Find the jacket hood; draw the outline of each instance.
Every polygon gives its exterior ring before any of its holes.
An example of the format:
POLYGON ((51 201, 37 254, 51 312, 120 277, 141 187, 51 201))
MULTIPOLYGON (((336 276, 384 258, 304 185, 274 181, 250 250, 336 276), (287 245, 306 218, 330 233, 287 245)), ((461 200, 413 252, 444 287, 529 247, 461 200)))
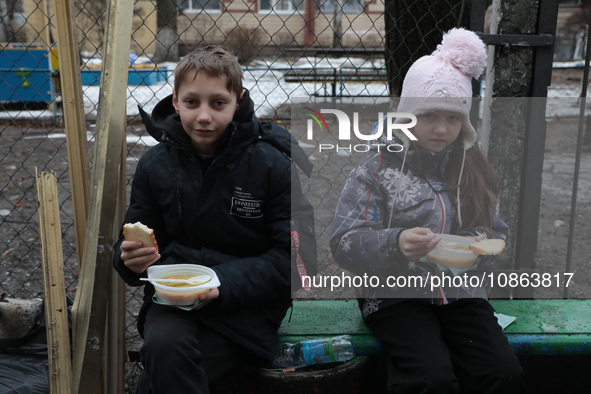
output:
MULTIPOLYGON (((245 89, 244 95, 230 125, 239 131, 240 136, 233 140, 239 145, 248 143, 251 139, 256 138, 266 141, 288 156, 310 178, 313 167, 306 154, 291 133, 271 122, 258 123, 254 111, 254 103, 250 97, 249 91, 245 89), (254 135, 248 131, 253 129, 254 135)), ((142 108, 138 107, 143 122, 149 134, 159 142, 167 142, 183 147, 193 153, 197 153, 191 142, 189 135, 184 131, 180 118, 173 105, 171 94, 160 101, 154 108, 151 115, 147 114, 142 108)))
MULTIPOLYGON (((183 146, 192 146, 190 138, 183 128, 179 114, 176 111, 173 104, 173 95, 171 94, 160 101, 154 108, 150 116, 142 108, 138 106, 139 111, 143 122, 149 134, 160 143, 170 139, 183 146)), ((245 93, 233 118, 233 122, 243 123, 251 121, 254 115, 254 104, 249 94, 249 91, 245 89, 245 93)))

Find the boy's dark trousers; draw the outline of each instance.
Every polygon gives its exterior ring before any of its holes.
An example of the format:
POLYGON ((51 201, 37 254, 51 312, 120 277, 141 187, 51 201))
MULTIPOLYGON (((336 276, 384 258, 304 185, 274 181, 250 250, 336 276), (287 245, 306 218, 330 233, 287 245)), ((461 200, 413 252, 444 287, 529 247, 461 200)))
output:
POLYGON ((155 304, 148 309, 143 332, 144 343, 140 351, 140 358, 144 368, 138 380, 137 393, 146 394, 187 393, 195 394, 200 393, 209 393, 208 384, 219 378, 234 367, 247 356, 246 351, 242 348, 199 322, 197 317, 198 311, 189 312, 172 307, 155 304))
POLYGON ((441 306, 431 304, 429 300, 412 300, 404 301, 374 313, 367 322, 387 350, 388 374, 388 391, 394 393, 435 393, 439 394, 452 393, 493 393, 506 394, 526 392, 520 364, 496 319, 493 308, 487 301, 480 299, 463 299, 441 306))

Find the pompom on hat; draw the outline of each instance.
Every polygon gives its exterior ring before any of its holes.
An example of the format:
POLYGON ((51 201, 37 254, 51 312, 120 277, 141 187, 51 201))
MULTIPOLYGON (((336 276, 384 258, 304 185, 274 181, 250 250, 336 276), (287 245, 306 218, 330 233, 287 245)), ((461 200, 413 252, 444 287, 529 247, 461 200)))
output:
MULTIPOLYGON (((457 112, 463 115, 463 121, 462 130, 464 149, 469 149, 476 142, 476 133, 468 118, 472 103, 472 78, 479 78, 483 71, 486 63, 486 51, 484 43, 474 32, 461 28, 454 28, 443 35, 442 41, 431 55, 420 57, 409 69, 404 80, 397 112, 411 113, 416 115, 435 110, 443 110, 457 112)), ((401 123, 406 123, 409 119, 400 119, 401 123)), ((404 136, 405 145, 409 140, 404 136)))

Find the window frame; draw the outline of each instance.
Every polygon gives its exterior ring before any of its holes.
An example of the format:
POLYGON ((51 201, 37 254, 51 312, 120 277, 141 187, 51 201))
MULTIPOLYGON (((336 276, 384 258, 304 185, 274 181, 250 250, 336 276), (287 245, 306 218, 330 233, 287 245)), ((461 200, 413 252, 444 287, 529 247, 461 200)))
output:
POLYGON ((268 3, 273 3, 275 4, 270 4, 270 8, 265 10, 262 6, 264 0, 258 0, 258 12, 261 14, 275 14, 282 15, 280 14, 286 15, 299 14, 303 15, 305 11, 305 0, 299 0, 301 7, 300 10, 293 2, 298 0, 288 0, 293 7, 293 8, 289 10, 279 9, 279 10, 275 8, 277 4, 282 2, 282 0, 267 0, 268 3))
MULTIPOLYGON (((316 11, 326 13, 334 13, 334 6, 335 0, 324 0, 320 5, 316 1, 316 11), (330 7, 330 9, 326 9, 326 7, 330 7)), ((344 2, 349 3, 355 3, 359 4, 359 10, 346 10, 344 6, 341 13, 348 14, 359 14, 365 12, 366 3, 365 0, 343 0, 344 2)))
POLYGON ((184 13, 199 13, 203 12, 212 13, 222 13, 222 0, 207 0, 207 4, 217 1, 218 5, 218 8, 203 8, 205 7, 198 8, 194 8, 194 3, 201 0, 177 0, 177 5, 180 11, 184 13), (187 8, 182 8, 183 3, 187 5, 187 8))

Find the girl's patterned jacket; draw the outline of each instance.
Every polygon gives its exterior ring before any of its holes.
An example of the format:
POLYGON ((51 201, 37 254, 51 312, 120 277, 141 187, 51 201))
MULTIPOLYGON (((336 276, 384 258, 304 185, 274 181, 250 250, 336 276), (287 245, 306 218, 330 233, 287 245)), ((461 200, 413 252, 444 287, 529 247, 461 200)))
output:
MULTIPOLYGON (((455 200, 443 181, 451 147, 437 153, 416 147, 407 152, 392 153, 383 149, 373 149, 366 153, 349 175, 338 203, 330 237, 330 247, 336 262, 355 275, 379 276, 381 285, 357 290, 364 319, 376 311, 403 299, 418 298, 437 304, 447 303, 459 298, 475 297, 487 298, 486 283, 483 279, 478 287, 448 286, 432 288, 430 280, 441 268, 423 259, 408 262, 397 250, 398 236, 402 230, 417 227, 430 228, 434 234, 486 235, 482 228, 459 228, 455 200), (387 276, 407 276, 409 286, 396 288, 385 285, 387 276), (419 163, 426 169, 421 175, 419 163)), ((507 239, 509 228, 498 216, 498 207, 494 219, 495 238, 507 239)), ((470 276, 475 275, 484 278, 485 259, 479 257, 474 268, 465 273, 470 276)), ((403 145, 395 136, 393 142, 403 145)))

